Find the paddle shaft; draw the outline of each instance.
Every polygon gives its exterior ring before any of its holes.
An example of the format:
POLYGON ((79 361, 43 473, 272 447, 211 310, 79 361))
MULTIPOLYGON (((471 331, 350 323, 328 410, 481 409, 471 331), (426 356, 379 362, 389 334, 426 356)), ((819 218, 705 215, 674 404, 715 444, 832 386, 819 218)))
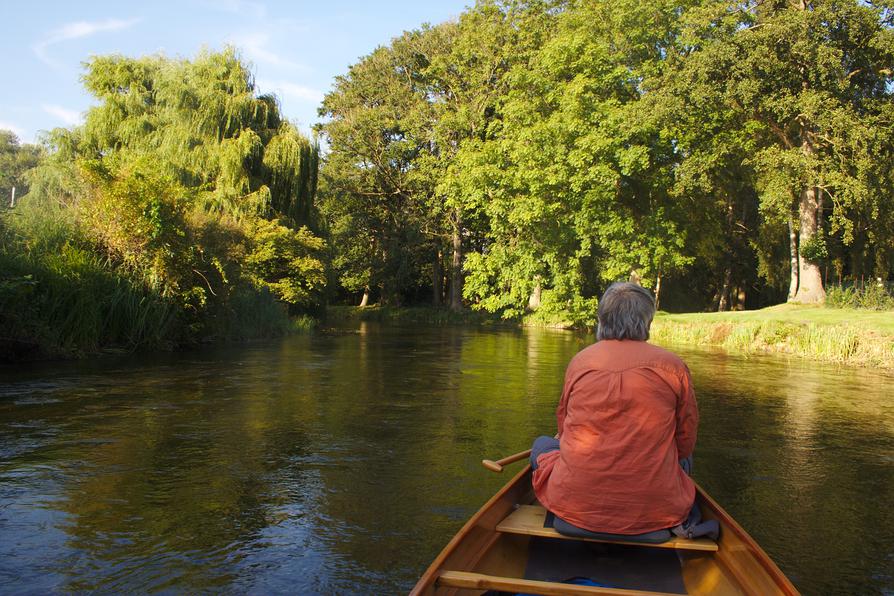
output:
POLYGON ((488 460, 482 460, 482 465, 488 469, 495 472, 502 472, 504 466, 527 458, 531 455, 531 449, 529 449, 524 451, 511 455, 496 461, 488 460))

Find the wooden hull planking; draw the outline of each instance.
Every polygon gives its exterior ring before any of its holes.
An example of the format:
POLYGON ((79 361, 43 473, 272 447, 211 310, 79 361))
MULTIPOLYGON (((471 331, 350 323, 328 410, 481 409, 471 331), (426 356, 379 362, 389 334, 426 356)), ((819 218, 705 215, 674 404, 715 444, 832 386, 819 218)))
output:
MULTIPOLYGON (((530 480, 531 469, 528 465, 495 494, 463 527, 450 541, 424 573, 411 592, 412 596, 478 593, 491 589, 548 594, 594 594, 623 596, 667 593, 617 588, 605 588, 524 580, 530 540, 550 540, 526 535, 498 531, 497 527, 521 505, 536 503, 530 480)), ((688 594, 699 596, 779 595, 794 596, 798 591, 754 540, 698 485, 697 494, 704 518, 717 520, 722 530, 715 550, 678 550, 682 579, 688 594)), ((656 547, 640 545, 627 548, 652 549, 656 547)))

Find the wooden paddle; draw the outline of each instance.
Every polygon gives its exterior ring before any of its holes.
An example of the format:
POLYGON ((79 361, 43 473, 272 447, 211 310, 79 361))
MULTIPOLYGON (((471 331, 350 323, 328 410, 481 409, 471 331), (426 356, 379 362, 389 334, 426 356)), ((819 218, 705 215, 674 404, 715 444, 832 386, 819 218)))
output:
POLYGON ((530 449, 511 455, 496 461, 488 460, 489 459, 482 460, 482 465, 488 469, 495 472, 502 472, 504 466, 529 457, 531 453, 531 449, 530 449))

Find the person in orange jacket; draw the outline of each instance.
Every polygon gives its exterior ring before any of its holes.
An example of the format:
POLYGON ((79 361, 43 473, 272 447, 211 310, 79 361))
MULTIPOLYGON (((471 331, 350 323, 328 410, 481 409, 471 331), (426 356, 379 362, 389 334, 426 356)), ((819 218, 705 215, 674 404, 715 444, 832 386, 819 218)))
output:
POLYGON ((597 342, 579 352, 567 367, 563 391, 556 413, 558 432, 556 437, 539 437, 532 448, 533 484, 537 498, 555 517, 555 529, 571 535, 592 533, 637 536, 646 541, 658 542, 670 538, 670 529, 681 527, 689 521, 695 497, 695 486, 688 473, 697 433, 698 410, 689 369, 677 355, 647 342, 656 307, 650 291, 634 283, 614 283, 606 290, 598 305, 597 342))

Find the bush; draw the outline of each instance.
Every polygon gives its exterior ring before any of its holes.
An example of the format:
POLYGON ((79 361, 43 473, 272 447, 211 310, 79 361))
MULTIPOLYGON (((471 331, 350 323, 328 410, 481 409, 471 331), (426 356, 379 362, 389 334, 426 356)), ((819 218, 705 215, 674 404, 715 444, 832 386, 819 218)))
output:
POLYGON ((827 289, 826 306, 833 308, 854 308, 870 310, 894 310, 894 293, 884 282, 876 281, 864 285, 842 286, 832 286, 827 289))

